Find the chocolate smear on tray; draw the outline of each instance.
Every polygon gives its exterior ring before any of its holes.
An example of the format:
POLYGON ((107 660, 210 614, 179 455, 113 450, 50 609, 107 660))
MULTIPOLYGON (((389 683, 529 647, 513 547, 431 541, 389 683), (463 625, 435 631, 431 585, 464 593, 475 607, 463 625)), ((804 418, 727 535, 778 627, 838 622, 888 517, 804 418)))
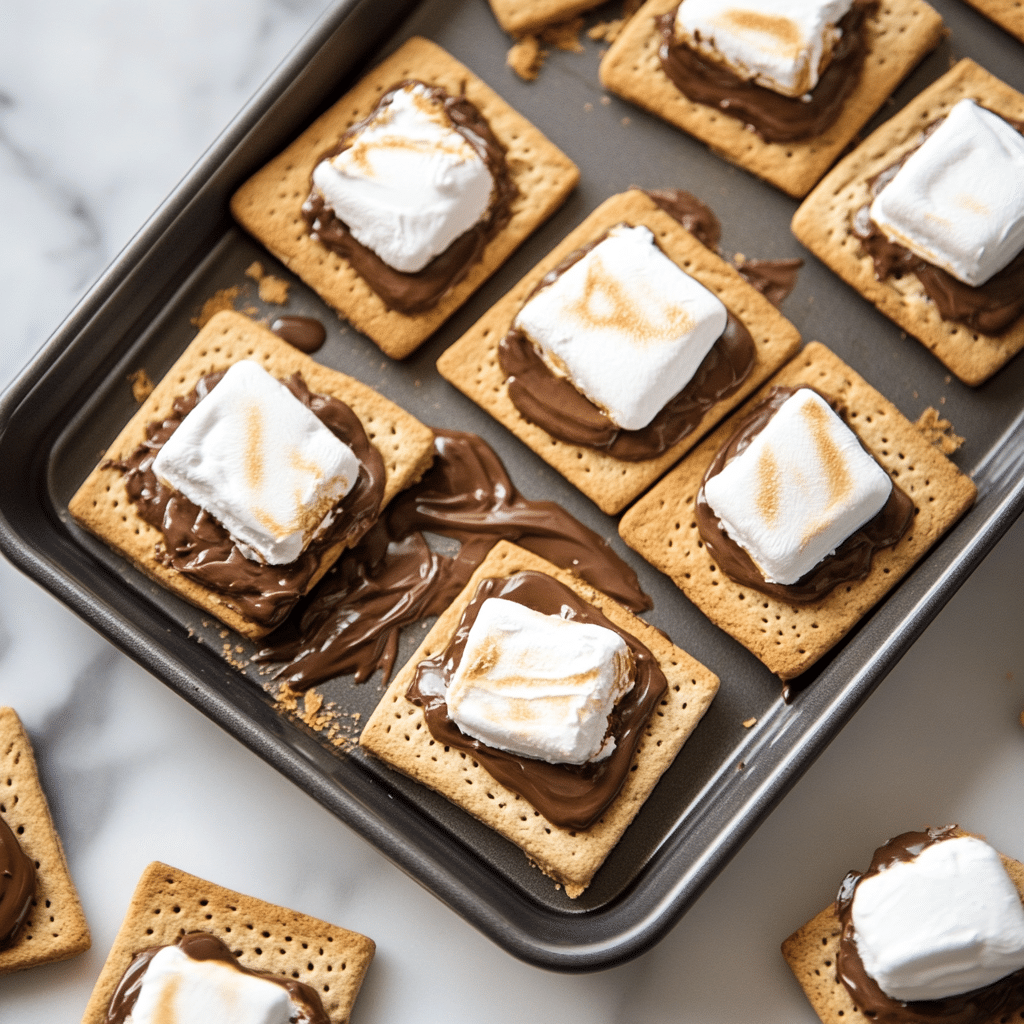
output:
POLYGON ((0 816, 0 950, 6 949, 13 944, 22 926, 29 915, 35 890, 36 874, 34 862, 23 850, 15 833, 4 819, 0 816))
POLYGON ((269 329, 280 338, 306 354, 310 354, 318 350, 323 344, 326 338, 326 329, 320 321, 313 318, 294 315, 285 315, 275 318, 271 323, 269 329))
POLYGON ((406 696, 411 702, 423 707, 427 726, 437 742, 469 752, 495 779, 524 798, 550 822, 563 828, 587 828, 597 820, 619 792, 629 772, 646 723, 667 687, 665 676, 650 650, 634 636, 613 623, 564 584, 540 572, 524 571, 508 577, 483 579, 445 650, 419 664, 406 696), (602 626, 619 634, 630 649, 635 665, 634 687, 618 701, 610 717, 609 731, 616 741, 613 752, 601 760, 581 765, 557 764, 500 750, 464 734, 449 716, 444 698, 433 694, 444 693, 460 663, 470 630, 484 601, 492 597, 510 600, 542 613, 602 626))
POLYGON ((353 674, 360 683, 380 668, 387 681, 395 663, 400 628, 447 609, 498 539, 507 539, 572 572, 631 610, 641 612, 653 607, 632 569, 597 535, 553 502, 529 500, 520 495, 494 451, 475 434, 437 429, 434 462, 421 481, 397 495, 359 545, 344 554, 254 660, 263 663, 287 662, 275 675, 298 692, 340 675, 353 674), (431 551, 422 533, 426 531, 459 541, 461 547, 454 558, 431 551))

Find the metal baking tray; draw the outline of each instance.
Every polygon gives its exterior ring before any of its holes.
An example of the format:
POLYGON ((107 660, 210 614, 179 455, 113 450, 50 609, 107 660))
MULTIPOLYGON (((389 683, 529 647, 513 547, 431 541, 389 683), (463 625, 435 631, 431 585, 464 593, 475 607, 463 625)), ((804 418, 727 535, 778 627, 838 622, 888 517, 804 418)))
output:
MULTIPOLYGON (((629 186, 687 188, 711 205, 722 220, 725 251, 766 258, 805 255, 787 227, 797 203, 716 157, 699 143, 601 91, 597 78, 600 44, 584 39, 586 53, 553 53, 536 83, 522 83, 504 66, 509 40, 498 29, 484 0, 342 0, 328 11, 122 253, 2 398, 0 420, 0 549, 115 644, 306 791, 495 942, 522 960, 561 971, 591 971, 624 962, 659 941, 852 715, 1018 515, 1024 503, 1024 358, 1019 357, 981 388, 970 390, 811 257, 783 310, 808 339, 825 341, 913 419, 933 405, 968 439, 954 458, 979 486, 977 505, 832 655, 820 663, 791 703, 783 702, 779 682, 739 645, 712 625, 662 576, 618 542, 615 524, 508 433, 439 378, 433 364, 439 354, 604 198, 629 186), (246 284, 244 270, 254 259, 293 282, 288 311, 318 317, 328 326, 328 341, 317 358, 374 386, 429 424, 478 432, 494 447, 527 497, 554 499, 611 541, 635 568, 656 606, 647 618, 720 675, 724 684, 709 712, 584 895, 572 902, 511 845, 443 800, 348 747, 339 749, 275 710, 255 668, 233 668, 223 657, 224 636, 201 613, 173 598, 68 521, 66 502, 136 407, 126 377, 140 366, 157 380, 191 338, 201 304, 220 288, 246 284), (230 221, 227 202, 233 190, 379 59, 413 33, 429 36, 473 69, 579 163, 583 181, 565 206, 415 355, 397 364, 343 323, 230 221)), ((962 56, 973 56, 1016 88, 1024 91, 1024 47, 958 0, 935 0, 952 34, 906 81, 875 123, 900 107, 962 56)), ((327 698, 364 720, 382 691, 377 678, 359 686, 344 678, 326 685, 327 698)), ((249 283, 236 305, 269 317, 249 283)), ((591 21, 619 14, 614 2, 598 10, 591 21)), ((414 627, 402 641, 405 657, 419 638, 414 627)))

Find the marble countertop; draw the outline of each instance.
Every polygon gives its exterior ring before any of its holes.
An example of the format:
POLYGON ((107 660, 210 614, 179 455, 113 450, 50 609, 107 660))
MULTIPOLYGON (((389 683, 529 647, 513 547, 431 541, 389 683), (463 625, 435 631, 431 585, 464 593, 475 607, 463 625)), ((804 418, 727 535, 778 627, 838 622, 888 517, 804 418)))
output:
MULTIPOLYGON (((489 942, 314 802, 88 628, 48 594, 0 560, 0 702, 16 707, 33 739, 49 799, 92 930, 93 948, 75 960, 0 979, 0 1020, 32 1024, 77 1023, 142 869, 157 858, 223 885, 330 920, 373 937, 378 951, 352 1018, 359 1024, 431 1024, 441 1019, 517 1022, 732 1024, 741 1020, 808 1022, 817 1020, 778 952, 781 940, 829 902, 847 869, 865 864, 877 843, 905 829, 955 821, 985 835, 1002 851, 1024 859, 1024 728, 1024 635, 1020 587, 1024 576, 1024 523, 1017 522, 850 723, 671 933, 656 947, 625 966, 592 975, 563 977, 522 964, 489 942)), ((317 16, 323 0, 183 0, 167 5, 61 0, 51 4, 0 4, 0 279, 5 303, 0 385, 8 382, 317 16)))

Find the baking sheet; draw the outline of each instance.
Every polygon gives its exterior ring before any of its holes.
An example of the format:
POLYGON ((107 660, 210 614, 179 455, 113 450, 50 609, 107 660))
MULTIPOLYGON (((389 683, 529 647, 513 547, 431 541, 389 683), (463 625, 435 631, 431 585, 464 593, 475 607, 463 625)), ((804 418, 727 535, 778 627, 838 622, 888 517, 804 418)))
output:
MULTIPOLYGON (((600 45, 585 40, 586 53, 554 53, 536 83, 521 83, 503 65, 508 42, 482 0, 428 0, 384 40, 412 4, 351 1, 330 12, 89 295, 4 399, 0 443, 6 478, 0 482, 0 541, 6 554, 161 678, 311 793, 501 945, 519 957, 560 970, 590 970, 621 961, 651 945, 679 916, 845 721, 1018 513, 1024 500, 1023 362, 1019 358, 981 389, 970 390, 811 257, 783 310, 805 336, 825 341, 912 418, 935 405, 968 440, 955 459, 977 482, 982 496, 974 510, 835 655, 814 670, 815 682, 790 705, 781 702, 779 684, 755 659, 705 620, 670 583, 617 542, 615 524, 482 412, 438 378, 433 362, 483 311, 604 198, 631 185, 685 187, 713 206, 723 222, 723 249, 761 258, 805 255, 787 228, 797 203, 722 161, 670 127, 600 92, 596 72, 600 45), (414 356, 399 365, 339 321, 305 287, 293 282, 287 312, 318 316, 329 328, 328 342, 316 357, 376 387, 429 424, 476 431, 493 445, 528 498, 553 498, 610 540, 637 570, 656 607, 647 618, 720 675, 724 684, 711 710, 584 896, 571 902, 507 843, 442 800, 347 747, 330 744, 273 711, 256 669, 235 670, 222 655, 240 661, 252 650, 152 584, 67 521, 65 503, 135 408, 126 376, 141 366, 156 380, 193 336, 199 309, 219 288, 244 286, 236 305, 266 318, 280 309, 261 304, 243 270, 255 259, 279 276, 295 280, 227 219, 226 200, 233 189, 351 83, 359 67, 376 60, 413 33, 432 37, 484 78, 580 164, 584 180, 566 205, 414 356)), ((973 56, 1018 89, 1024 89, 1024 48, 957 0, 937 3, 953 33, 898 92, 888 115, 945 71, 954 57, 973 56)), ((344 679, 322 689, 342 710, 352 735, 381 693, 378 679, 359 687, 344 679)), ((405 656, 421 635, 413 628, 402 642, 405 656)), ((590 21, 619 13, 610 3, 590 21)))

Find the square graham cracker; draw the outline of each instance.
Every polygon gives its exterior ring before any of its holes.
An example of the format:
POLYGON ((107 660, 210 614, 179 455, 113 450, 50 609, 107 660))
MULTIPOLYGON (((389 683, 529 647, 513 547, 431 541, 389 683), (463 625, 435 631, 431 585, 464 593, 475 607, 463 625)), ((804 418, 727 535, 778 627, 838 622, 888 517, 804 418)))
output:
POLYGON ((0 975, 70 958, 89 949, 91 942, 89 930, 76 888, 71 878, 62 845, 53 823, 46 798, 40 784, 32 746, 19 718, 12 708, 0 706, 0 816, 15 834, 23 852, 34 861, 36 868, 36 886, 31 911, 12 945, 0 951, 0 975))
POLYGON ((997 24, 1024 44, 1024 0, 965 0, 968 4, 997 24))
MULTIPOLYGON (((847 989, 837 977, 835 966, 841 932, 836 902, 831 905, 782 942, 782 954, 823 1024, 848 1024, 852 1020, 862 1019, 863 1015, 856 1007, 847 989)), ((1001 860, 1024 901, 1024 864, 1000 854, 1001 860)), ((1020 1015, 999 1013, 984 1024, 1003 1024, 1024 1018, 1024 1006, 1020 1015)))
MULTIPOLYGON (((230 598, 192 580, 162 563, 162 534, 135 514, 120 471, 106 463, 124 458, 144 442, 147 425, 168 418, 175 398, 189 393, 203 375, 223 369, 240 360, 253 359, 279 380, 299 371, 311 392, 330 395, 348 404, 361 421, 367 435, 383 458, 387 478, 381 508, 399 491, 419 479, 433 459, 433 432, 405 411, 364 384, 314 361, 263 327, 239 313, 224 311, 215 316, 204 326, 117 437, 99 464, 88 476, 68 505, 75 520, 133 563, 140 570, 170 591, 213 615, 250 640, 266 635, 268 628, 242 615, 231 605, 230 598)), ((340 540, 325 551, 310 588, 322 577, 350 542, 340 540)))
POLYGON ((548 25, 564 21, 600 5, 605 0, 489 0, 492 11, 501 28, 507 33, 519 36, 532 33, 548 25))
POLYGON ((214 935, 230 948, 243 968, 295 978, 316 990, 332 1024, 346 1024, 376 946, 370 938, 304 914, 226 889, 158 861, 147 866, 134 892, 129 908, 87 1005, 81 1024, 104 1024, 112 996, 135 955, 148 948, 176 943, 186 933, 201 931, 214 935))
POLYGON ((714 107, 689 100, 664 73, 659 56, 661 36, 655 20, 675 10, 679 0, 648 0, 619 36, 601 62, 600 81, 610 91, 675 125, 708 145, 712 151, 797 198, 807 193, 913 68, 940 41, 943 31, 942 17, 922 0, 883 0, 865 22, 867 53, 858 85, 847 98, 835 123, 818 137, 770 144, 745 127, 743 122, 714 107))
POLYGON ((231 211, 239 223, 355 327, 373 340, 388 355, 399 360, 409 355, 449 317, 502 264, 521 242, 559 207, 578 182, 578 167, 537 129, 475 75, 436 44, 416 36, 369 73, 281 153, 246 182, 231 199, 231 211), (511 220, 488 242, 482 254, 465 275, 428 310, 410 316, 390 309, 349 262, 311 238, 300 208, 308 196, 313 168, 351 126, 367 117, 387 90, 411 78, 465 97, 478 107, 506 152, 509 173, 519 192, 511 204, 511 220))
POLYGON ((673 580, 705 615, 747 648, 784 681, 797 677, 830 650, 913 566, 973 503, 977 488, 886 399, 822 344, 814 342, 774 377, 732 420, 718 429, 621 518, 619 532, 626 543, 673 580), (916 511, 909 528, 896 545, 875 551, 869 574, 861 580, 839 585, 817 603, 791 605, 733 581, 715 565, 703 544, 695 521, 694 502, 708 465, 736 430, 736 423, 777 385, 796 386, 808 384, 845 406, 847 424, 914 503, 916 511))
POLYGON ((960 99, 973 98, 998 114, 1024 120, 1024 97, 969 59, 961 60, 840 162, 797 209, 792 221, 793 234, 832 270, 905 331, 918 339, 967 385, 979 385, 1024 347, 1024 316, 998 336, 985 335, 955 321, 943 320, 915 274, 877 280, 871 257, 862 251, 861 243, 852 230, 852 218, 860 208, 871 201, 870 180, 922 142, 922 129, 947 114, 960 99))
POLYGON ((441 375, 497 419, 608 514, 617 513, 652 484, 722 418, 800 349, 800 334, 773 305, 742 278, 736 270, 703 245, 641 191, 633 190, 610 197, 439 358, 437 365, 441 375), (709 408, 693 431, 660 456, 639 462, 624 462, 600 451, 556 440, 541 427, 524 419, 508 396, 507 380, 498 362, 497 348, 523 304, 540 280, 574 251, 588 244, 619 223, 648 226, 665 255, 714 293, 747 328, 755 341, 756 359, 751 372, 738 391, 709 408))
POLYGON ((570 898, 577 898, 585 889, 710 705, 720 683, 713 673, 669 641, 665 635, 573 575, 504 540, 495 546, 453 604, 442 614, 413 657, 391 683, 365 727, 359 742, 365 749, 414 780, 427 785, 522 849, 532 863, 562 886, 570 898), (659 706, 647 724, 630 773, 614 801, 589 829, 567 830, 549 822, 523 798, 501 784, 464 752, 438 745, 429 732, 421 709, 407 700, 405 695, 418 663, 445 648, 482 579, 507 576, 521 570, 536 570, 558 579, 649 648, 666 676, 668 687, 659 706))

